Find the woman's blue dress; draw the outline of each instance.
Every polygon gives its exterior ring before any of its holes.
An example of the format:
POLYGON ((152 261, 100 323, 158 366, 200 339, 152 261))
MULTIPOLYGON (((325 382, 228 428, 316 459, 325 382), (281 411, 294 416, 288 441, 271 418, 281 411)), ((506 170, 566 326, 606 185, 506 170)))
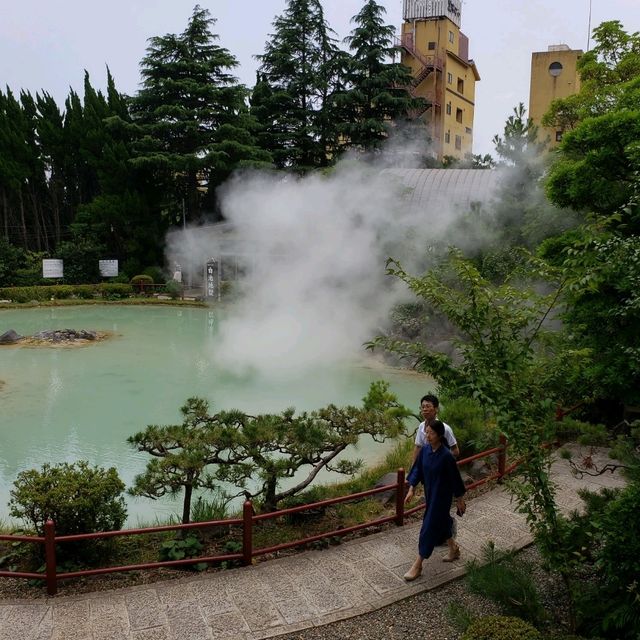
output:
POLYGON ((460 497, 466 492, 456 461, 449 449, 442 444, 435 452, 428 443, 423 446, 417 459, 407 478, 410 485, 415 487, 418 483, 423 482, 427 503, 419 538, 419 555, 423 558, 428 558, 432 553, 436 545, 452 537, 452 519, 449 512, 451 507, 453 496, 460 497))

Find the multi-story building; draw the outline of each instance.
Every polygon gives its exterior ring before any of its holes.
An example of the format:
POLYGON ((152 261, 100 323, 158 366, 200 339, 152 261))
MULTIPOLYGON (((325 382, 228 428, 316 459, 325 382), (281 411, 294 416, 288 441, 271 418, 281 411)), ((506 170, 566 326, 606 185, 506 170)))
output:
POLYGON ((403 22, 399 44, 401 48, 401 62, 411 68, 413 77, 411 94, 424 98, 424 107, 421 113, 415 113, 427 123, 431 139, 433 156, 441 161, 446 156, 461 158, 472 152, 475 97, 475 83, 481 79, 473 59, 469 59, 469 39, 460 31, 462 0, 403 0, 403 22))
POLYGON ((560 142, 563 132, 560 128, 542 127, 541 121, 553 100, 564 98, 579 92, 580 88, 580 79, 577 69, 577 62, 583 54, 583 50, 572 50, 566 44, 550 45, 546 52, 532 52, 529 110, 529 116, 539 128, 538 138, 541 142, 546 140, 548 144, 547 149, 552 149, 560 142))

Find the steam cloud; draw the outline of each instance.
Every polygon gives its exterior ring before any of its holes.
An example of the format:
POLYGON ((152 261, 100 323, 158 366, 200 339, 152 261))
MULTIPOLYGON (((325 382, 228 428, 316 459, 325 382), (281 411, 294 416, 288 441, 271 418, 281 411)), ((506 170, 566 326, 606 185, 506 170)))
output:
POLYGON ((221 192, 223 213, 233 229, 232 233, 213 235, 204 228, 193 228, 169 235, 168 260, 180 263, 185 272, 202 273, 206 260, 226 254, 236 254, 249 268, 238 284, 242 291, 238 300, 219 315, 219 343, 213 356, 216 364, 240 376, 253 371, 266 376, 288 375, 361 357, 363 353, 362 343, 376 335, 387 320, 391 308, 403 298, 412 299, 404 284, 385 276, 386 258, 398 258, 409 271, 422 258, 428 245, 445 237, 460 213, 440 205, 436 216, 429 219, 424 211, 408 206, 405 187, 387 171, 348 159, 327 176, 312 175, 302 178, 267 175, 240 176, 231 180, 221 192))

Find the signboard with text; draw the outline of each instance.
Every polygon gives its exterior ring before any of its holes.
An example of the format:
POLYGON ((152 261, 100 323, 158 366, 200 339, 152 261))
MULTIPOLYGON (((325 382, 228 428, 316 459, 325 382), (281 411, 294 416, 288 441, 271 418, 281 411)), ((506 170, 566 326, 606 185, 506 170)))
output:
POLYGON ((99 260, 99 269, 101 277, 114 277, 118 276, 118 260, 99 260))
POLYGON ((206 263, 205 272, 205 298, 218 301, 220 298, 220 273, 218 260, 210 260, 206 263))
POLYGON ((42 278, 63 278, 63 259, 42 259, 42 278))
POLYGON ((404 0, 403 7, 403 16, 404 20, 417 20, 444 17, 448 18, 459 27, 461 23, 461 0, 404 0))

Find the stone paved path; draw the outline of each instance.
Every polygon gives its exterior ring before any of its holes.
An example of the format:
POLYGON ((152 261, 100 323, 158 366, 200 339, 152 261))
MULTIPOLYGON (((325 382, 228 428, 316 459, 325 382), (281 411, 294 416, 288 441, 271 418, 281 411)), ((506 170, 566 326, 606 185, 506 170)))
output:
MULTIPOLYGON (((462 558, 454 563, 441 562, 447 548, 440 547, 425 564, 422 576, 415 583, 407 583, 401 578, 415 557, 419 523, 413 523, 321 551, 309 552, 261 563, 255 566, 131 588, 71 597, 43 598, 39 600, 0 601, 0 640, 257 640, 332 622, 371 611, 422 591, 429 590, 464 574, 464 561, 476 556, 487 541, 492 539, 499 548, 521 548, 532 542, 524 518, 515 512, 508 495, 499 487, 469 502, 467 513, 458 523, 458 541, 462 549, 462 558)), ((571 476, 567 460, 557 460, 553 466, 554 478, 558 486, 558 503, 567 511, 581 506, 577 490, 584 487, 596 490, 604 486, 621 486, 624 482, 618 474, 578 479, 571 476)), ((599 461, 606 461, 606 454, 598 452, 599 461)))

